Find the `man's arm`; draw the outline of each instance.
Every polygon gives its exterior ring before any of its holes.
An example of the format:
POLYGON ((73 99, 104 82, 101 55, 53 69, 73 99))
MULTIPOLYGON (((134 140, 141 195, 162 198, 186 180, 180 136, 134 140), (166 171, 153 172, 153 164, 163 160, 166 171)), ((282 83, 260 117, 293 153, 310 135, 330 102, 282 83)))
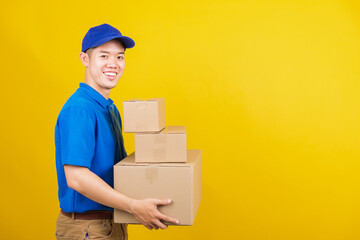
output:
POLYGON ((142 224, 150 230, 153 228, 157 229, 159 228, 164 229, 168 227, 160 221, 162 220, 174 223, 180 223, 175 219, 167 216, 159 212, 157 208, 158 205, 167 205, 171 203, 171 200, 148 199, 142 200, 138 200, 130 198, 115 190, 111 187, 99 177, 88 169, 87 167, 76 166, 72 165, 64 165, 64 168, 68 186, 76 191, 92 200, 104 205, 129 212, 142 224))

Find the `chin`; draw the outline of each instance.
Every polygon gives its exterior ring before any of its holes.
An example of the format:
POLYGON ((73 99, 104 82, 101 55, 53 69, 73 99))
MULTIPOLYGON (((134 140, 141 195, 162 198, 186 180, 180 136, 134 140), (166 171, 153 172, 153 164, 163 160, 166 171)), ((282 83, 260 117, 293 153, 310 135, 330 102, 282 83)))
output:
POLYGON ((104 88, 111 89, 115 87, 116 87, 116 86, 118 82, 118 80, 114 80, 110 81, 104 82, 104 88))
POLYGON ((116 84, 112 84, 105 87, 110 90, 111 89, 115 88, 117 86, 117 82, 116 84))

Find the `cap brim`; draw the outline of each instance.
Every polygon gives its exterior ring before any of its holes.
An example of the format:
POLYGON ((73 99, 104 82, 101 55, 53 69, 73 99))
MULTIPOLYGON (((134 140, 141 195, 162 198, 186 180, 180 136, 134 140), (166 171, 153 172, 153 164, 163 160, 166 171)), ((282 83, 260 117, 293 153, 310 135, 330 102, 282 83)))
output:
POLYGON ((118 39, 122 42, 125 48, 131 48, 135 46, 135 43, 131 38, 124 36, 117 38, 118 39))
MULTIPOLYGON (((97 42, 92 44, 90 48, 98 47, 99 46, 105 43, 114 39, 119 39, 122 43, 124 46, 124 48, 131 48, 135 46, 135 43, 131 38, 124 36, 119 37, 113 36, 105 38, 97 42)), ((88 50, 89 48, 85 50, 82 51, 84 52, 88 50)))

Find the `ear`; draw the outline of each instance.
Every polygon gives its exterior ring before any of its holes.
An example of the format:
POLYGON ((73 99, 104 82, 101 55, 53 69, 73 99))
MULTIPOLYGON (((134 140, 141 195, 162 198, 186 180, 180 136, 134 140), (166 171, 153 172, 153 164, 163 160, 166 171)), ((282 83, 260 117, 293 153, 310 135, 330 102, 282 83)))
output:
POLYGON ((85 67, 88 67, 89 65, 89 55, 87 53, 81 52, 79 56, 82 63, 85 67))

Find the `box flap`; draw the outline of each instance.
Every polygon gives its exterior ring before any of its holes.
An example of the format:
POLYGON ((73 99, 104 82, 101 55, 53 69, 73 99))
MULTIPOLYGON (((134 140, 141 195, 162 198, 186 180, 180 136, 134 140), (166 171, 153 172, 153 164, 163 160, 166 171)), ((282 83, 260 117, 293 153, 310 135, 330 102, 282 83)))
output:
POLYGON ((173 134, 186 133, 186 129, 185 126, 167 126, 165 132, 165 133, 169 134, 173 134))
POLYGON ((148 166, 167 167, 187 167, 193 165, 196 160, 201 157, 201 150, 188 149, 187 152, 187 162, 185 163, 136 163, 135 160, 135 152, 129 155, 114 166, 148 166))
POLYGON ((186 130, 185 126, 167 126, 159 132, 149 132, 139 133, 135 133, 136 135, 140 135, 145 134, 143 135, 152 134, 186 134, 186 130))

